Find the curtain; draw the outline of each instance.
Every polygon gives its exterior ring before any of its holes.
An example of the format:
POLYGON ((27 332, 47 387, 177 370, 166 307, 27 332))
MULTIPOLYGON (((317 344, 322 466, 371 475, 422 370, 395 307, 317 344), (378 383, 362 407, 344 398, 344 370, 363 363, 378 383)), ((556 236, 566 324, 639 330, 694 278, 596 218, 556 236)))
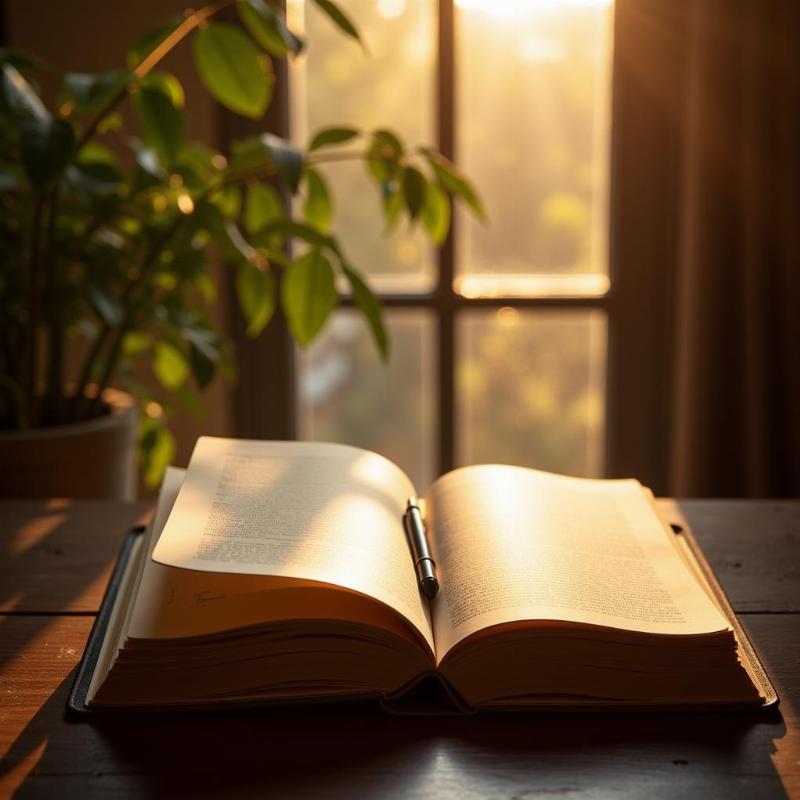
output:
POLYGON ((638 476, 659 494, 714 497, 800 497, 800 2, 796 0, 616 0, 611 217, 612 314, 610 318, 609 405, 609 474, 638 476))
POLYGON ((671 451, 669 455, 669 490, 676 495, 764 497, 800 496, 800 4, 795 0, 695 0, 685 5, 687 42, 681 146, 672 362, 671 451))

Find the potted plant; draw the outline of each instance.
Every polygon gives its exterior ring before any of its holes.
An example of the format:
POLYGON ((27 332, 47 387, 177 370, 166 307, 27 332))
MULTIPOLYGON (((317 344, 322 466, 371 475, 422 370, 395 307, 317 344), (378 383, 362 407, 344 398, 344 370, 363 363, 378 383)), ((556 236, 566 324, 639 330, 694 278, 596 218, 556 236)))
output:
MULTIPOLYGON (((350 291, 385 359, 390 349, 377 300, 331 230, 331 199, 324 173, 325 161, 351 159, 366 166, 390 228, 404 215, 412 225, 419 222, 437 244, 448 234, 452 199, 458 198, 480 216, 483 212, 473 188, 451 163, 430 148, 409 148, 390 130, 363 131, 341 125, 317 131, 304 149, 267 132, 238 141, 224 154, 204 143, 188 142, 183 135, 183 90, 176 77, 160 68, 162 60, 174 47, 191 45, 196 68, 208 92, 230 111, 259 120, 270 103, 273 79, 271 59, 298 55, 305 43, 289 29, 278 4, 261 0, 220 0, 175 20, 141 39, 128 55, 128 68, 101 74, 64 74, 60 96, 48 108, 35 89, 36 60, 8 49, 0 54, 1 225, 0 310, 0 492, 8 495, 126 496, 131 484, 130 448, 137 439, 147 482, 156 484, 175 450, 167 422, 177 408, 196 406, 196 391, 208 386, 217 372, 233 373, 231 345, 209 318, 216 294, 210 268, 221 262, 236 271, 236 293, 251 336, 260 334, 280 302, 295 340, 304 347, 313 340, 340 299, 340 291, 350 291), (126 131, 117 109, 127 102, 134 106, 139 130, 126 131), (217 20, 220 10, 237 8, 238 24, 217 20), (289 196, 300 196, 302 212, 293 215, 289 196)), ((347 37, 360 38, 354 23, 330 0, 313 1, 347 37)))

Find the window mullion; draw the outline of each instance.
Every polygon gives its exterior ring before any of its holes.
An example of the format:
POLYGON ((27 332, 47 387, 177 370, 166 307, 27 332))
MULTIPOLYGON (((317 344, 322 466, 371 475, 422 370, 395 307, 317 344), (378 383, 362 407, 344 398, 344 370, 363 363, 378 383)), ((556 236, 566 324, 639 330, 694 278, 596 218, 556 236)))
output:
MULTIPOLYGON (((439 441, 439 473, 445 472, 455 467, 455 325, 456 299, 453 288, 454 270, 454 246, 456 217, 453 213, 449 235, 439 251, 439 276, 436 300, 439 324, 438 348, 439 358, 438 415, 440 432, 439 441)), ((450 160, 455 160, 455 32, 453 0, 439 0, 438 17, 437 122, 439 151, 450 160)))

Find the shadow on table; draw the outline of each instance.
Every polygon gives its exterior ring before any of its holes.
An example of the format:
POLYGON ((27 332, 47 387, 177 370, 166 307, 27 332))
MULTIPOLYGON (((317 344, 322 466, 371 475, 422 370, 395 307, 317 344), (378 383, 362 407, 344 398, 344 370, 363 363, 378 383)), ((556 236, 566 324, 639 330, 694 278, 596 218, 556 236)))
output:
MULTIPOLYGON (((76 501, 61 499, 9 502, 5 507, 0 532, 0 611, 5 615, 29 615, 25 639, 16 639, 16 648, 0 655, 0 666, 46 630, 53 614, 95 614, 98 608, 121 543, 128 530, 147 521, 147 503, 138 503, 129 505, 104 501, 76 501)), ((0 631, 8 616, 0 617, 0 631)))
POLYGON ((0 776, 19 773, 18 797, 85 795, 95 793, 185 796, 337 796, 360 797, 439 795, 459 797, 563 795, 785 797, 787 793, 773 762, 776 743, 787 731, 779 711, 758 714, 582 715, 518 715, 456 718, 394 717, 362 704, 289 710, 116 716, 69 723, 61 721, 73 674, 67 678, 24 729, 0 763, 0 776))

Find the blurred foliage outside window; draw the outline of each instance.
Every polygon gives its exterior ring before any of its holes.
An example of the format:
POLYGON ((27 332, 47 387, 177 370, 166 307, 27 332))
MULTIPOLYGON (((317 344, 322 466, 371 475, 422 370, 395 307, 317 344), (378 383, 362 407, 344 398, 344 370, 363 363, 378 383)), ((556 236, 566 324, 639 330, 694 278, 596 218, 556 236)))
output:
MULTIPOLYGON (((513 297, 598 296, 608 290, 607 233, 612 5, 608 0, 456 0, 456 160, 474 180, 488 211, 487 226, 458 214, 455 231, 455 289, 466 297, 507 297, 499 308, 464 309, 456 319, 456 364, 443 366, 456 372, 456 461, 461 464, 493 462, 514 463, 578 475, 602 475, 605 405, 606 312, 576 307, 517 309, 513 297)), ((424 308, 437 280, 437 252, 415 231, 379 237, 378 208, 364 174, 350 165, 336 165, 327 172, 339 201, 333 228, 352 242, 352 254, 378 292, 420 293, 420 309, 389 310, 385 317, 394 342, 391 364, 382 368, 348 311, 340 311, 310 352, 298 355, 298 408, 301 437, 341 441, 372 448, 399 462, 423 492, 436 473, 438 369, 435 306, 424 308)), ((352 0, 343 4, 361 23, 370 54, 340 39, 309 15, 309 35, 316 45, 292 69, 293 136, 302 141, 308 130, 347 119, 366 127, 381 119, 413 141, 435 143, 437 6, 433 0, 352 0)), ((289 0, 289 17, 303 21, 303 0, 289 0)))

